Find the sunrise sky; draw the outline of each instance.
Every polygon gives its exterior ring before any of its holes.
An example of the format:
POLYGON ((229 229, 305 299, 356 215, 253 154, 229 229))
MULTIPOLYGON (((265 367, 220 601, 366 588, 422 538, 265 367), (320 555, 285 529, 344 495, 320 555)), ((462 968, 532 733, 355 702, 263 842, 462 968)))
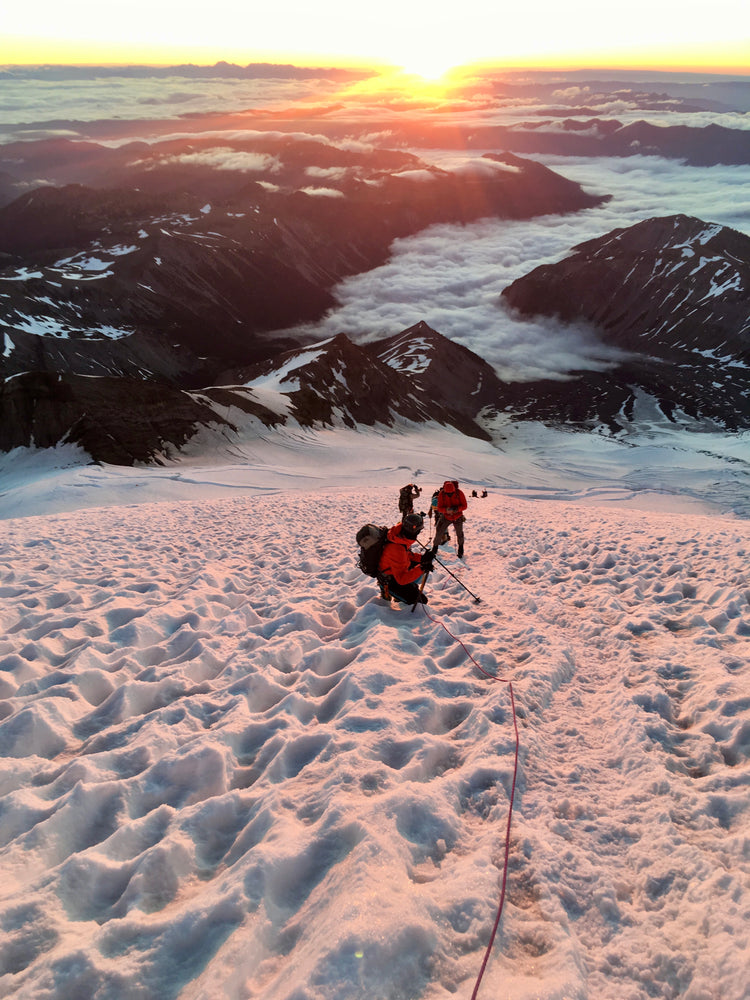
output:
POLYGON ((448 3, 442 0, 375 0, 369 4, 349 0, 103 0, 40 0, 5 5, 0 43, 0 64, 56 63, 91 64, 153 64, 233 62, 292 62, 302 65, 393 65, 430 76, 453 66, 479 62, 521 66, 692 68, 721 72, 750 72, 750 2, 743 0, 635 0, 616 6, 597 0, 519 0, 513 3, 491 0, 448 3))

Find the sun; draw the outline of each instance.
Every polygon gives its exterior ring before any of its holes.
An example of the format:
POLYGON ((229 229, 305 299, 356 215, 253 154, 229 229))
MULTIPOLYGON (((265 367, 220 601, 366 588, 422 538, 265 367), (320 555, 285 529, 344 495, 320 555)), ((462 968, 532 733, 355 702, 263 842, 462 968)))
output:
POLYGON ((441 57, 438 53, 433 54, 428 52, 416 58, 412 58, 400 67, 402 73, 406 76, 413 76, 427 82, 438 82, 444 79, 454 67, 454 62, 441 57))

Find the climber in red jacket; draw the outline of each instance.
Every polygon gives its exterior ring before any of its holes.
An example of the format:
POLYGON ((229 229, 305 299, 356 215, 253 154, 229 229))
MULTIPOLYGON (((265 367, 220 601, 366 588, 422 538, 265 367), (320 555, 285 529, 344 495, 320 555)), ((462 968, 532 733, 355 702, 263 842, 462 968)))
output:
POLYGON ((448 527, 452 525, 455 531, 458 557, 462 559, 464 552, 464 537, 463 526, 465 519, 463 512, 467 509, 467 501, 465 495, 459 488, 458 480, 445 481, 439 492, 437 502, 437 515, 435 529, 435 537, 436 543, 433 551, 436 551, 437 545, 442 544, 448 540, 448 527))
POLYGON ((422 553, 412 551, 411 547, 423 528, 423 519, 420 514, 412 513, 404 517, 402 522, 390 528, 379 564, 379 569, 385 588, 381 596, 389 595, 407 604, 427 603, 427 598, 417 582, 432 569, 433 554, 429 551, 422 553))

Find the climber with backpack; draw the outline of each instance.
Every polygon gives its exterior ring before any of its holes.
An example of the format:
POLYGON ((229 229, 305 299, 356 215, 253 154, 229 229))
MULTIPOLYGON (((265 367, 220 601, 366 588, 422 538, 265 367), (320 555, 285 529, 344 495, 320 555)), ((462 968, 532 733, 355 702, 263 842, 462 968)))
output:
POLYGON ((465 520, 464 513, 467 507, 466 497, 459 487, 458 480, 444 481, 443 487, 439 491, 437 501, 437 514, 435 526, 435 541, 432 553, 436 553, 438 545, 443 544, 449 539, 448 527, 453 525, 456 537, 458 558, 463 558, 464 550, 464 539, 463 524, 465 520))
POLYGON ((378 581, 381 599, 389 600, 393 598, 405 604, 411 604, 414 612, 418 603, 427 604, 427 598, 423 592, 426 580, 436 561, 465 590, 479 603, 481 598, 476 595, 437 558, 434 549, 429 549, 417 538, 424 525, 424 515, 414 513, 390 529, 370 523, 363 525, 356 534, 359 551, 358 565, 362 572, 378 581), (422 554, 412 551, 412 545, 416 542, 423 550, 422 554))
POLYGON ((403 603, 414 605, 428 602, 423 590, 427 574, 432 570, 433 556, 429 549, 421 554, 411 549, 424 525, 423 515, 412 513, 390 529, 367 523, 357 532, 356 539, 359 546, 359 566, 363 573, 376 579, 380 588, 380 596, 387 600, 393 598, 403 603))
POLYGON ((412 551, 412 546, 423 529, 424 520, 421 514, 411 513, 387 531, 387 538, 379 563, 381 597, 391 597, 408 605, 427 604, 427 596, 423 593, 424 580, 432 569, 433 555, 429 550, 422 553, 412 551))

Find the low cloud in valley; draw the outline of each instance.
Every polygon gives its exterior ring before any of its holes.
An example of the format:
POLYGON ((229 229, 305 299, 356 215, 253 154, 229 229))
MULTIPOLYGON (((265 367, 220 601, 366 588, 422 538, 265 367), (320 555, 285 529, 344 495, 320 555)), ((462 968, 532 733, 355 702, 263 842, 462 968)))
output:
MULTIPOLYGON (((565 216, 550 216, 529 220, 484 220, 469 226, 435 226, 415 236, 394 242, 392 259, 383 266, 346 280, 333 291, 341 304, 318 325, 301 328, 305 335, 325 338, 341 331, 362 342, 388 336, 422 320, 442 333, 468 347, 494 365, 503 378, 561 377, 575 368, 600 368, 617 355, 599 343, 591 329, 561 325, 550 319, 529 320, 515 317, 500 305, 502 289, 540 264, 563 259, 575 245, 651 217, 682 213, 735 228, 750 235, 750 194, 745 167, 692 168, 656 157, 577 159, 561 157, 534 157, 593 193, 613 195, 612 200, 599 208, 565 216)), ((455 166, 456 153, 434 158, 442 166, 455 166)))

